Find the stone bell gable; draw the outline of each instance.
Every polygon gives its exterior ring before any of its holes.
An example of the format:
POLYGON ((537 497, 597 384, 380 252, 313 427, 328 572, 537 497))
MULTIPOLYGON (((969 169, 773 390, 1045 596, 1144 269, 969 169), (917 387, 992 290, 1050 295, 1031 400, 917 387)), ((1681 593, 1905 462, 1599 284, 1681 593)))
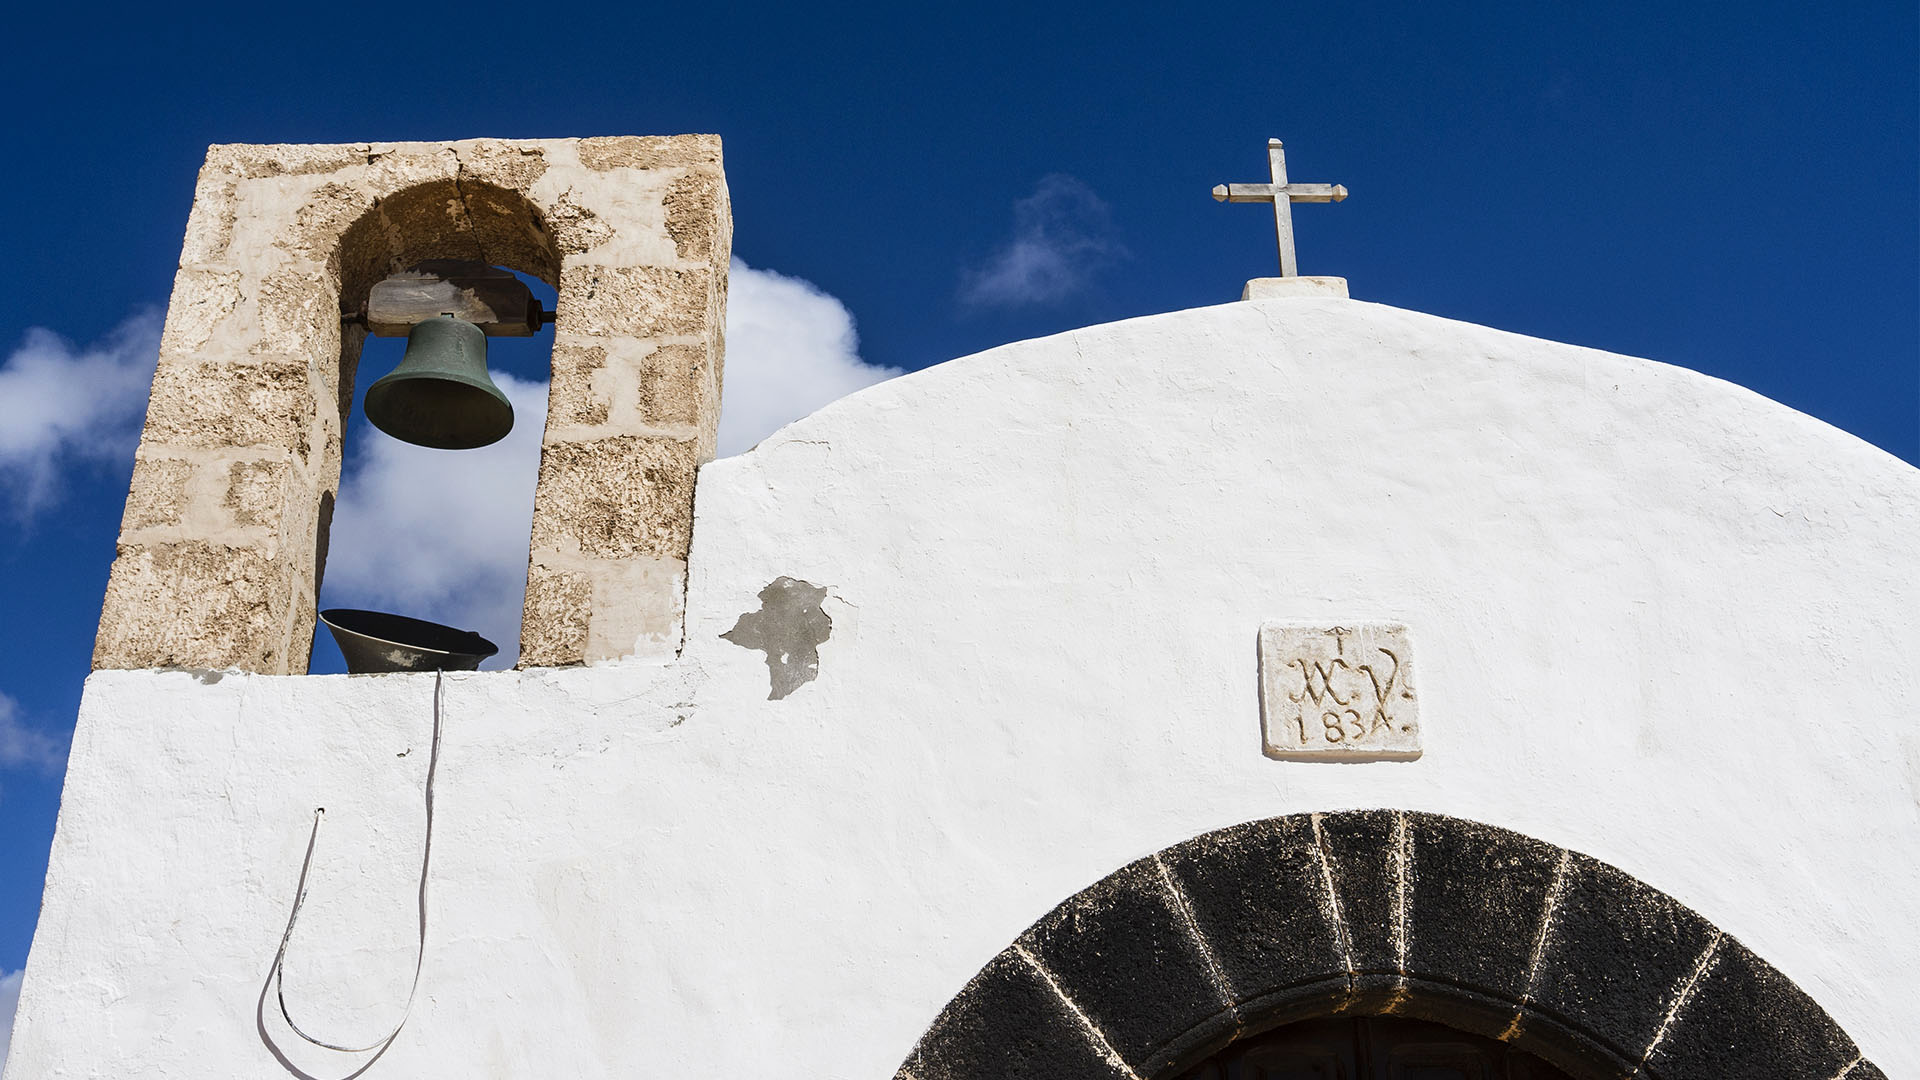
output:
POLYGON ((717 135, 211 148, 197 184, 94 655, 94 668, 187 667, 292 674, 306 671, 358 357, 367 330, 353 321, 376 281, 428 259, 459 259, 506 267, 540 278, 558 291, 550 396, 537 486, 521 652, 522 666, 573 664, 628 655, 670 655, 679 647, 695 468, 713 456, 719 408, 731 218, 717 135))

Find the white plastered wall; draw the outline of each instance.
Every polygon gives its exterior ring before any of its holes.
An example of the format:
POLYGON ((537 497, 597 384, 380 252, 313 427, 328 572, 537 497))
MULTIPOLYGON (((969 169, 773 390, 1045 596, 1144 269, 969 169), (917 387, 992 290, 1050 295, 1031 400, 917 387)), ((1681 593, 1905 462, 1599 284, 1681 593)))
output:
MULTIPOLYGON (((682 659, 449 678, 425 972, 411 1022, 370 1076, 767 1076, 883 1080, 967 978, 1047 908, 1136 857, 1212 828, 1295 811, 1391 805, 1498 824, 1614 863, 1732 932, 1813 995, 1890 1076, 1920 1075, 1903 992, 1920 958, 1920 737, 1913 728, 1920 663, 1920 472, 1845 434, 1731 385, 1674 368, 1351 301, 1276 299, 1140 319, 997 349, 866 390, 701 473, 682 659), (1426 754, 1420 761, 1346 765, 1271 761, 1260 753, 1255 629, 1278 618, 1405 621, 1418 657, 1426 754), (815 680, 774 701, 762 655, 720 638, 780 575, 827 587, 833 627, 815 680)), ((281 1076, 256 1029, 256 1005, 283 926, 315 806, 328 813, 286 982, 296 1020, 335 1040, 374 1038, 397 1018, 410 972, 431 677, 285 677, 101 671, 88 682, 7 1078, 281 1076)), ((291 1050, 314 1077, 345 1077, 361 1058, 291 1050)), ((292 1047, 269 999, 260 1028, 292 1047)))

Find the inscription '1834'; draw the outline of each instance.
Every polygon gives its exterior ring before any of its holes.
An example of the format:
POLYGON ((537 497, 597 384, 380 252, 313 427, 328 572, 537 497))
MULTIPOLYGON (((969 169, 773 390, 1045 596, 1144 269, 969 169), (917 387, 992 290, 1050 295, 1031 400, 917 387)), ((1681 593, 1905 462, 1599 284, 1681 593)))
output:
POLYGON ((1271 623, 1260 630, 1261 693, 1265 749, 1269 756, 1285 759, 1383 760, 1416 758, 1420 753, 1417 701, 1412 681, 1412 655, 1403 623, 1356 623, 1343 625, 1271 623))

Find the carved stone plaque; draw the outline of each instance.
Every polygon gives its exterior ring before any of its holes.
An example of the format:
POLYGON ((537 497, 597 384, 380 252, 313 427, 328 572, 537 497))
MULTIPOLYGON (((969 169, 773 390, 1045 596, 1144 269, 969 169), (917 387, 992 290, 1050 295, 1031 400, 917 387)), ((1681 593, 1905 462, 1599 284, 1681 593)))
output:
POLYGON ((1345 625, 1270 623, 1260 627, 1260 680, 1265 754, 1283 760, 1408 760, 1421 756, 1418 707, 1406 626, 1398 623, 1370 622, 1345 625))

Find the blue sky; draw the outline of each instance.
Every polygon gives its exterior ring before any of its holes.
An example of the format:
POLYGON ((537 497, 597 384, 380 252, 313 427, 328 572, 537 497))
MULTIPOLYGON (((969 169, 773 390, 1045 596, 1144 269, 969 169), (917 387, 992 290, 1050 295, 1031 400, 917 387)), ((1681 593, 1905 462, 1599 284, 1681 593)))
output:
MULTIPOLYGON (((1832 423, 1910 461, 1920 460, 1920 73, 1915 5, 1898 3, 1530 3, 952 7, 632 4, 597 15, 575 6, 29 6, 10 15, 11 58, 0 74, 9 108, 0 362, 0 873, 0 1019, 32 932, 69 734, 124 496, 153 322, 168 293, 197 168, 208 142, 330 142, 710 131, 724 136, 739 258, 769 273, 741 278, 767 361, 742 369, 754 346, 730 341, 728 408, 766 424, 868 381, 1039 333, 1235 298, 1244 279, 1274 272, 1271 228, 1262 209, 1213 203, 1212 184, 1264 179, 1264 140, 1284 137, 1295 180, 1345 183, 1348 202, 1296 210, 1302 272, 1346 275, 1355 297, 1680 364, 1733 380, 1832 423), (805 338, 812 364, 782 374, 772 342, 805 338)), ((350 449, 377 517, 383 452, 363 440, 350 449)), ((537 405, 538 349, 499 358, 537 405)))

